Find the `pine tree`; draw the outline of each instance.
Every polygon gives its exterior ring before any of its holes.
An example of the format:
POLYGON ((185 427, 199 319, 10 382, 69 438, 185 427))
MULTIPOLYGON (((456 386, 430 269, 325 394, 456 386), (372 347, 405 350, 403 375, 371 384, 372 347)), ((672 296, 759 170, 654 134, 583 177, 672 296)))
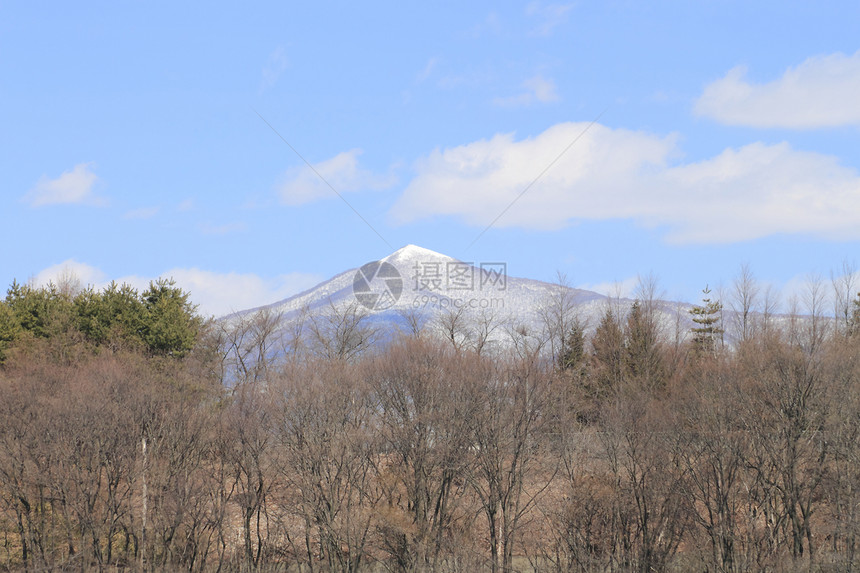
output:
POLYGON ((722 336, 723 330, 720 325, 722 306, 721 302, 713 300, 709 296, 711 292, 707 285, 703 291, 703 304, 695 306, 690 310, 692 316, 692 320, 697 326, 691 329, 693 336, 693 345, 696 350, 702 352, 715 352, 717 338, 722 336))
POLYGON ((0 300, 0 365, 4 362, 7 350, 16 340, 19 336, 21 331, 20 323, 17 318, 12 308, 4 301, 0 300))
POLYGON ((145 311, 144 304, 137 290, 126 284, 120 286, 113 282, 100 292, 91 287, 84 290, 75 298, 78 328, 90 342, 99 345, 106 345, 114 349, 122 347, 135 348, 143 346, 142 334, 145 326, 145 311))
POLYGON ((154 355, 181 357, 189 353, 195 345, 203 327, 203 320, 189 299, 189 294, 176 286, 173 280, 160 279, 151 283, 149 289, 141 293, 129 285, 117 286, 114 282, 101 292, 89 287, 76 293, 53 284, 42 287, 23 286, 13 281, 4 300, 0 300, 0 366, 5 361, 10 349, 48 341, 61 357, 66 357, 69 349, 77 347, 144 350, 154 355))
POLYGON ((150 283, 149 288, 140 295, 144 306, 144 318, 143 339, 152 353, 182 357, 193 348, 203 321, 196 312, 197 308, 189 299, 190 294, 177 287, 174 279, 160 279, 150 283))

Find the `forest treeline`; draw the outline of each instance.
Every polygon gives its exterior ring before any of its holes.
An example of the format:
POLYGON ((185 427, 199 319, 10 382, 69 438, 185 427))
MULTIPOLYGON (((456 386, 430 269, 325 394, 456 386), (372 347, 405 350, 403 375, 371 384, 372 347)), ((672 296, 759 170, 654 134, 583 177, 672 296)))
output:
POLYGON ((608 302, 598 325, 583 323, 572 291, 560 286, 539 310, 540 330, 458 311, 431 318, 403 314, 403 333, 379 333, 356 304, 307 316, 292 335, 278 328, 280 317, 266 310, 218 322, 203 320, 179 286, 160 280, 143 292, 115 284, 102 291, 11 285, 0 311, 0 570, 377 571, 856 571, 860 562, 860 337, 853 274, 810 284, 805 294, 779 314, 773 298, 744 268, 730 290, 710 295, 692 312, 695 326, 683 334, 667 325, 654 281, 643 281, 631 308, 608 302), (508 339, 502 351, 487 344, 491 332, 508 339))

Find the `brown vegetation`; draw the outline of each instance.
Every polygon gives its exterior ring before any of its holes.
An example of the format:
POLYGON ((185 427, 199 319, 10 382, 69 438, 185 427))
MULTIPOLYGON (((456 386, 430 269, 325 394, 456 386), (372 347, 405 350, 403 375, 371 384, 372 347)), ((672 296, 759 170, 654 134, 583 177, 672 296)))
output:
MULTIPOLYGON (((428 336, 419 320, 411 321, 411 333, 380 347, 355 307, 307 318, 311 338, 278 334, 278 317, 264 312, 228 323, 201 325, 193 348, 176 352, 147 342, 147 314, 136 330, 119 321, 80 321, 101 305, 97 292, 79 300, 62 293, 18 293, 0 305, 3 363, 0 372, 0 570, 132 569, 139 570, 423 571, 853 571, 860 565, 860 340, 855 303, 844 300, 849 281, 834 279, 836 319, 825 317, 821 282, 810 289, 803 316, 779 322, 745 267, 733 292, 737 321, 726 328, 738 343, 673 339, 660 330, 653 278, 629 313, 610 306, 590 337, 561 289, 542 311, 547 331, 536 334, 483 316, 479 325, 458 314, 440 318, 445 337, 428 336), (505 353, 489 352, 485 335, 464 339, 465 332, 509 332, 512 340, 505 353), (14 317, 39 317, 31 325, 14 317)), ((134 307, 135 294, 115 288, 107 299, 120 306, 134 307)), ((159 332, 172 333, 169 315, 160 315, 159 332)), ((178 318, 188 325, 190 306, 178 318)))

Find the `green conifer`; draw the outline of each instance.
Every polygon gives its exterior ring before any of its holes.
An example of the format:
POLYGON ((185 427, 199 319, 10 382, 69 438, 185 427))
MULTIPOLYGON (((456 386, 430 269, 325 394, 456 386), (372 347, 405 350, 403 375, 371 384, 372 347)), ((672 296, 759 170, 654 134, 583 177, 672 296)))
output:
POLYGON ((723 330, 720 325, 722 306, 721 302, 715 300, 711 300, 710 296, 711 290, 706 286, 703 290, 703 304, 695 306, 689 311, 692 316, 692 321, 697 325, 691 329, 693 336, 693 344, 695 349, 701 352, 716 352, 716 340, 722 336, 723 330))

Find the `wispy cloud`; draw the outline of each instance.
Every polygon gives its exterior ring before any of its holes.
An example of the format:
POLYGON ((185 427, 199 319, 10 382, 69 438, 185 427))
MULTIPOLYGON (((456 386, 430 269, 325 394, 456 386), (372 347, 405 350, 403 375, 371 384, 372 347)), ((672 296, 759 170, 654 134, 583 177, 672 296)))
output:
POLYGON ((488 35, 498 35, 502 30, 502 21, 497 11, 491 11, 479 22, 471 28, 471 35, 476 38, 488 35))
POLYGON ((573 7, 573 4, 547 4, 537 1, 532 1, 526 7, 526 15, 534 19, 538 20, 538 24, 531 30, 531 35, 544 36, 548 36, 552 34, 556 27, 566 22, 570 11, 573 7))
POLYGON ((261 91, 274 86, 279 78, 289 65, 289 60, 283 47, 279 46, 270 54, 264 67, 263 66, 260 88, 261 91))
POLYGON ((394 175, 379 175, 359 166, 358 158, 362 152, 359 148, 338 154, 332 158, 313 164, 313 170, 305 166, 291 168, 284 174, 283 181, 278 187, 278 193, 282 203, 289 205, 300 205, 326 198, 336 197, 326 182, 340 193, 354 192, 366 190, 380 190, 392 186, 396 181, 394 175))
POLYGON ((93 192, 93 188, 99 179, 92 170, 94 164, 90 162, 76 165, 72 170, 63 172, 59 177, 52 179, 44 174, 24 196, 22 200, 34 207, 40 207, 61 204, 78 204, 101 205, 106 204, 105 200, 96 196, 93 192))
POLYGON ((439 61, 437 57, 431 57, 427 62, 423 69, 416 75, 415 82, 418 83, 422 83, 428 79, 435 70, 437 66, 439 61))
MULTIPOLYGON (((841 165, 836 157, 793 149, 788 143, 772 145, 757 143, 725 150, 715 157, 696 162, 672 164, 681 154, 675 135, 664 136, 594 125, 494 226, 545 230, 558 229, 575 220, 627 219, 650 228, 661 228, 667 241, 678 243, 729 243, 784 233, 839 239, 860 239, 860 178, 856 170, 841 165)), ((586 124, 568 123, 556 125, 535 137, 517 141, 511 133, 435 152, 416 162, 416 174, 390 212, 395 222, 403 223, 437 215, 455 216, 476 227, 485 227, 531 183, 539 170, 584 130, 586 124)))
POLYGON ((798 66, 787 70, 782 77, 769 83, 755 84, 746 80, 746 67, 737 67, 729 71, 726 76, 708 85, 693 107, 696 114, 712 118, 724 124, 768 128, 783 128, 806 129, 851 125, 860 126, 860 50, 851 57, 841 53, 809 58, 798 66))
POLYGON ((537 103, 548 103, 558 101, 559 99, 555 82, 551 79, 544 78, 540 73, 522 82, 523 91, 519 94, 507 97, 495 98, 492 103, 501 107, 517 107, 528 106, 537 103))

